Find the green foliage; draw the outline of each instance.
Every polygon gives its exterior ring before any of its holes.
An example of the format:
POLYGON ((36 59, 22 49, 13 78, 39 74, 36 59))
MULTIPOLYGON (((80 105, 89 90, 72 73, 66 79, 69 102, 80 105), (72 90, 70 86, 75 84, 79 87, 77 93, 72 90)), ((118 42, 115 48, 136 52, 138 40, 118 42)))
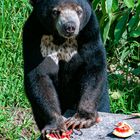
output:
POLYGON ((31 139, 37 139, 33 136, 36 136, 34 130, 33 119, 31 114, 31 110, 26 109, 30 107, 29 103, 26 98, 24 93, 23 80, 23 69, 22 48, 22 27, 28 15, 31 8, 30 7, 28 3, 28 0, 10 0, 12 1, 6 0, 1 0, 0 3, 0 140, 11 140, 28 139, 32 137, 34 137, 31 139))
POLYGON ((25 10, 27 6, 23 1, 20 1, 20 3, 15 0, 13 0, 10 2, 7 0, 1 0, 0 3, 0 22, 1 20, 0 27, 0 96, 1 100, 0 101, 0 105, 9 106, 7 105, 12 105, 13 102, 15 106, 21 105, 19 106, 25 106, 25 102, 23 102, 23 99, 26 99, 23 93, 23 84, 22 86, 23 80, 23 68, 22 70, 23 65, 21 48, 22 42, 21 43, 22 28, 24 21, 27 16, 28 12, 26 11, 25 10))
POLYGON ((94 8, 99 20, 103 37, 104 44, 106 44, 107 40, 111 41, 111 45, 112 43, 113 45, 119 43, 125 31, 127 32, 127 36, 126 41, 128 41, 132 39, 132 37, 134 37, 136 38, 140 36, 140 31, 139 33, 140 27, 140 15, 139 17, 140 11, 140 6, 139 1, 129 0, 130 1, 126 0, 105 0, 99 1, 101 0, 93 0, 93 8, 94 8))
POLYGON ((140 0, 101 0, 93 0, 93 7, 95 11, 98 18, 102 35, 102 38, 105 46, 107 50, 108 61, 109 75, 110 92, 111 96, 110 95, 111 103, 111 108, 112 112, 127 113, 132 112, 135 110, 139 110, 140 99, 138 98, 140 89, 139 83, 140 81, 139 77, 140 75, 140 0))
POLYGON ((140 73, 140 67, 139 69, 140 63, 140 0, 101 0, 103 1, 97 0, 93 0, 93 8, 94 8, 99 21, 102 34, 103 41, 105 46, 106 46, 109 56, 109 57, 113 57, 117 60, 122 64, 127 63, 125 62, 130 63, 130 65, 140 73))

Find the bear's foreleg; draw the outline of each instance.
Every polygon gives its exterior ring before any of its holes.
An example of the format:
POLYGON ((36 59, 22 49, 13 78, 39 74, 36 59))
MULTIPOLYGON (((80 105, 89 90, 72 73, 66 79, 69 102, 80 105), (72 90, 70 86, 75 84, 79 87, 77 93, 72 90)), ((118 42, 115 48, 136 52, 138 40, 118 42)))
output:
POLYGON ((28 80, 26 83, 26 85, 27 95, 31 103, 34 115, 34 117, 39 128, 42 133, 42 134, 45 138, 46 133, 53 133, 57 135, 58 135, 64 131, 66 131, 66 126, 62 117, 59 103, 57 95, 57 92, 55 88, 54 83, 48 74, 41 74, 39 70, 37 69, 35 69, 29 73, 28 76, 28 80))
POLYGON ((80 92, 82 96, 81 97, 77 110, 76 114, 71 118, 66 121, 67 128, 71 127, 72 129, 77 128, 81 129, 82 128, 86 128, 90 127, 94 124, 95 124, 98 119, 98 117, 97 108, 99 104, 100 96, 102 93, 104 81, 103 77, 100 73, 100 75, 96 74, 99 76, 88 75, 84 75, 84 77, 80 80, 82 81, 81 86, 81 90, 80 92))

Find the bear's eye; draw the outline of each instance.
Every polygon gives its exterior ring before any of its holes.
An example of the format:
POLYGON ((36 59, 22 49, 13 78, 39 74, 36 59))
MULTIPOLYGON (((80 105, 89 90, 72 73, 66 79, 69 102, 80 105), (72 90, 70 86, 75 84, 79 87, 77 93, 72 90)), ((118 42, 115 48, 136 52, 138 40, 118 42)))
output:
POLYGON ((55 18, 56 17, 60 14, 60 11, 57 9, 53 9, 52 14, 55 18))
POLYGON ((83 11, 81 10, 83 9, 78 9, 77 12, 78 16, 82 16, 83 11))

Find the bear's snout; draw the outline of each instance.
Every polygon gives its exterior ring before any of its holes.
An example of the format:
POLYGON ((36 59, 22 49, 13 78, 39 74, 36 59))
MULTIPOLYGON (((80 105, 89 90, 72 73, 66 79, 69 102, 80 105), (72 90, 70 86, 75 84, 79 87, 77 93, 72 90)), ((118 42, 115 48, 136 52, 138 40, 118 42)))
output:
POLYGON ((65 31, 67 35, 73 35, 74 31, 75 33, 76 26, 75 22, 71 21, 68 22, 63 25, 64 31, 65 31))
POLYGON ((75 10, 74 10, 70 8, 65 8, 61 10, 60 14, 57 18, 56 23, 56 28, 60 36, 63 36, 65 38, 70 38, 74 36, 77 36, 79 32, 80 24, 80 18, 75 10))

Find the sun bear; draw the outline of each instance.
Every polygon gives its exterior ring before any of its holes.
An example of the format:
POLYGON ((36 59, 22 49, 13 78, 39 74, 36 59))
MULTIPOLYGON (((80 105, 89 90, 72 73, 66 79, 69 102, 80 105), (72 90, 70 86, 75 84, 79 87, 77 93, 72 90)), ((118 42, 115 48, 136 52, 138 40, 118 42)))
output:
POLYGON ((97 111, 109 112, 109 101, 107 81, 106 54, 101 38, 98 22, 95 14, 91 6, 92 0, 30 0, 33 7, 33 11, 25 23, 23 30, 23 47, 24 69, 24 82, 26 94, 31 104, 35 120, 42 134, 53 132, 57 134, 64 132, 69 128, 86 128, 92 126, 95 122, 98 115, 97 111), (76 113, 72 117, 65 121, 62 116, 67 109, 75 109, 76 113))

